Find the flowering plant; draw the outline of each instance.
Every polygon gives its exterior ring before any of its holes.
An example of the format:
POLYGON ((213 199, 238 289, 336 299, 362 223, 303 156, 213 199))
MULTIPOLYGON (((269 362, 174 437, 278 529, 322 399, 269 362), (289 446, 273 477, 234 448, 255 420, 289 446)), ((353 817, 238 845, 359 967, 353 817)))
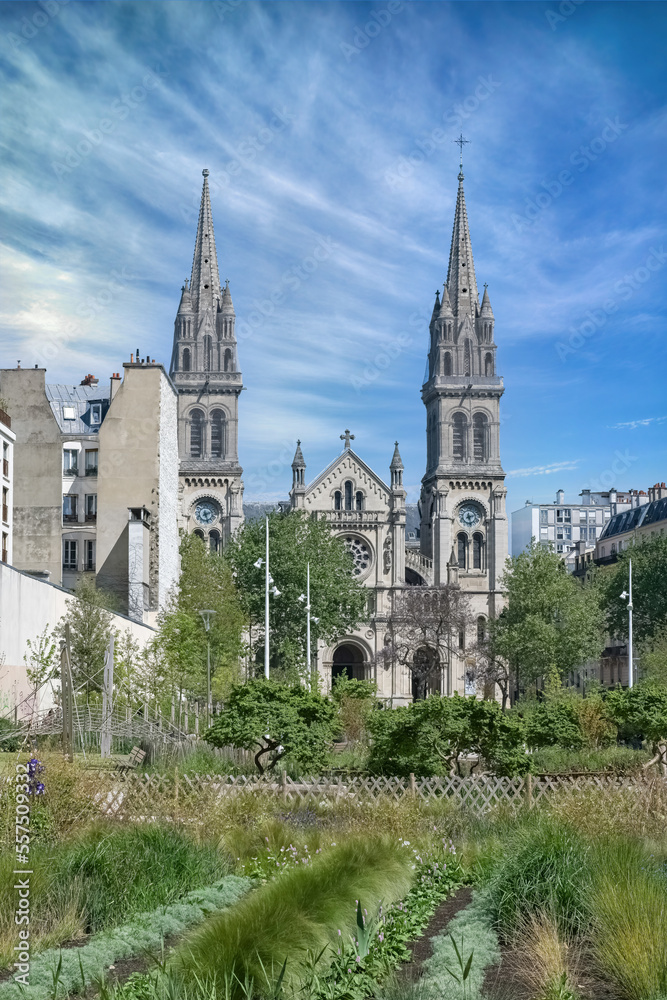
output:
POLYGON ((45 786, 43 782, 39 780, 39 776, 45 771, 45 766, 35 756, 29 760, 27 767, 28 773, 28 781, 29 793, 32 795, 40 795, 44 793, 45 786))

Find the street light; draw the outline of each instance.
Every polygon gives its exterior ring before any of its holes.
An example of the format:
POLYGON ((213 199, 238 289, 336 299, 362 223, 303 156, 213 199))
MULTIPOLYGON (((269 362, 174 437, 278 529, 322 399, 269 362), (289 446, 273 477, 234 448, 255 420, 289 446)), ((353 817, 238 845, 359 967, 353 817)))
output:
POLYGON ((258 558, 253 565, 258 569, 265 565, 265 638, 264 661, 264 673, 266 678, 269 679, 269 641, 270 631, 269 608, 269 596, 271 592, 274 597, 278 597, 282 594, 275 585, 273 578, 270 574, 269 569, 269 520, 267 516, 265 521, 266 533, 266 539, 265 558, 258 558))
POLYGON ((212 616, 216 614, 215 610, 208 609, 198 611, 203 620, 207 636, 207 710, 206 714, 207 722, 207 729, 210 725, 211 685, 210 652, 210 626, 212 616))
POLYGON ((306 618, 306 653, 308 670, 310 671, 311 667, 311 621, 318 625, 320 619, 315 616, 311 616, 310 587, 310 567, 308 562, 307 567, 307 583, 306 594, 301 594, 298 599, 299 602, 305 602, 306 618))
POLYGON ((628 601, 629 630, 628 635, 628 653, 629 681, 628 685, 630 689, 633 687, 633 614, 632 591, 632 562, 630 558, 629 563, 629 590, 621 593, 620 598, 628 601))

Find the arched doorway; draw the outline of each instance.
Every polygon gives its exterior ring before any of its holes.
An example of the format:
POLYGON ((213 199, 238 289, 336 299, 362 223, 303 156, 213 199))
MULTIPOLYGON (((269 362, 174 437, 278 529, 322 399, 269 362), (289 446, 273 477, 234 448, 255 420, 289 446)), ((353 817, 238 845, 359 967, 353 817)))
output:
POLYGON ((442 684, 440 661, 434 650, 426 647, 417 649, 413 658, 413 666, 411 671, 412 689, 413 701, 423 700, 432 694, 441 694, 442 684))
POLYGON ((346 643, 339 646, 335 651, 333 656, 332 673, 332 683, 337 677, 345 675, 350 679, 362 680, 365 679, 366 674, 363 654, 360 648, 352 644, 346 643))

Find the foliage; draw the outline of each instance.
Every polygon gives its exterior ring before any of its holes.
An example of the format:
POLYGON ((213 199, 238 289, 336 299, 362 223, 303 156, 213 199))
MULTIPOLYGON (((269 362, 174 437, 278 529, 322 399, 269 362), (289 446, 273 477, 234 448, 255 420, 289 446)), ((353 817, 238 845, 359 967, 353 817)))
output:
POLYGON ((607 699, 607 704, 621 735, 627 739, 639 738, 648 741, 654 754, 654 759, 667 766, 667 688, 652 679, 638 683, 631 689, 618 688, 610 692, 607 699))
POLYGON ((286 754, 306 768, 317 769, 324 764, 333 735, 334 710, 330 701, 300 685, 290 686, 271 680, 259 679, 250 681, 246 684, 233 686, 224 711, 203 737, 215 746, 235 746, 254 752, 256 765, 260 773, 264 773, 265 763, 261 759, 268 755, 268 766, 271 771, 286 754))
POLYGON ((484 981, 486 969, 500 961, 498 935, 493 926, 484 893, 476 892, 470 905, 454 916, 445 930, 432 939, 432 956, 425 961, 423 969, 426 991, 442 1000, 478 1000, 484 981), (463 974, 469 961, 470 965, 464 987, 463 974))
POLYGON ((69 625, 71 665, 75 690, 85 687, 87 694, 101 691, 103 681, 104 659, 113 631, 113 617, 108 607, 113 598, 106 592, 97 588, 93 580, 85 576, 79 579, 74 590, 74 598, 67 601, 67 611, 56 627, 54 635, 64 641, 67 627, 69 625))
POLYGON ((476 754, 498 774, 521 774, 529 770, 529 758, 524 751, 522 730, 517 721, 503 714, 498 704, 456 694, 450 698, 434 696, 401 708, 376 712, 370 717, 369 726, 373 738, 369 760, 369 769, 378 773, 403 775, 413 772, 420 775, 431 775, 455 770, 460 774, 460 759, 463 754, 476 754))
POLYGON ((595 773, 605 772, 620 775, 638 774, 650 758, 650 754, 627 747, 615 745, 597 749, 585 748, 578 750, 568 750, 558 746, 547 745, 532 754, 533 770, 537 773, 559 774, 588 772, 595 773))
POLYGON ((276 981, 286 961, 285 983, 295 988, 307 975, 304 959, 314 968, 321 963, 326 950, 354 932, 356 924, 355 900, 363 900, 369 912, 376 913, 381 900, 385 906, 405 895, 412 880, 412 856, 403 846, 385 839, 366 837, 333 847, 310 864, 295 867, 242 900, 230 913, 215 914, 178 949, 172 963, 173 972, 186 985, 196 979, 203 985, 215 983, 219 990, 224 987, 230 1000, 241 994, 242 982, 276 981))
MULTIPOLYGON (((298 598, 306 591, 306 567, 310 563, 310 593, 312 614, 319 622, 311 621, 313 648, 316 640, 329 642, 357 627, 367 619, 365 588, 352 576, 352 560, 341 538, 333 533, 326 520, 307 518, 298 510, 283 514, 274 512, 269 515, 270 571, 281 596, 271 598, 270 615, 271 669, 274 676, 293 681, 309 672, 305 663, 306 631, 306 613, 298 598)), ((234 570, 241 602, 255 636, 254 654, 263 659, 263 640, 265 585, 265 569, 254 564, 265 557, 266 531, 264 519, 246 522, 225 550, 225 557, 234 570)))
POLYGON ((377 686, 374 682, 349 678, 345 675, 340 675, 334 681, 331 696, 336 709, 337 721, 343 734, 347 741, 354 743, 365 741, 367 735, 368 719, 371 713, 376 710, 378 706, 376 698, 377 686))
POLYGON ((492 873, 486 886, 490 911, 502 937, 510 941, 520 932, 525 919, 532 915, 545 914, 551 918, 565 937, 570 938, 585 929, 589 922, 588 891, 590 884, 590 852, 584 840, 574 831, 537 814, 513 832, 504 848, 504 857, 492 873))
POLYGON ((601 586, 609 630, 616 636, 627 635, 628 619, 627 601, 619 595, 629 590, 629 561, 632 560, 633 580, 633 628, 635 640, 640 646, 656 637, 667 625, 667 535, 659 535, 649 538, 645 538, 637 545, 633 545, 619 553, 615 571, 604 575, 601 586))
POLYGON ((532 749, 539 749, 556 745, 562 748, 578 750, 584 746, 584 739, 579 723, 579 719, 576 709, 572 704, 553 702, 542 702, 527 714, 524 727, 527 746, 532 749))
POLYGON ((580 585, 566 570, 563 562, 556 552, 533 541, 530 547, 508 562, 502 581, 507 597, 506 606, 498 617, 489 621, 488 656, 494 660, 500 658, 509 663, 517 687, 522 687, 541 677, 562 676, 588 660, 599 657, 603 647, 603 618, 597 587, 580 585))
POLYGON ((210 640, 212 687, 218 697, 225 697, 231 683, 238 680, 238 660, 243 648, 242 639, 244 616, 228 563, 223 557, 209 551, 201 538, 194 534, 183 535, 181 542, 181 573, 177 587, 158 616, 157 646, 165 661, 166 671, 164 682, 171 696, 176 695, 179 705, 183 696, 195 697, 206 702, 207 676, 207 639, 210 640), (210 618, 210 627, 207 633, 200 610, 210 610, 216 612, 210 618))
POLYGON ((659 630, 655 632, 651 638, 644 643, 641 654, 640 663, 640 672, 642 679, 653 680, 667 688, 667 624, 659 630))
POLYGON ((58 675, 59 662, 57 637, 48 625, 35 638, 26 640, 27 651, 24 655, 24 660, 26 667, 26 673, 31 686, 36 693, 48 682, 52 682, 58 675))
POLYGON ((437 687, 443 667, 459 649, 459 633, 468 634, 474 620, 470 608, 470 597, 457 586, 448 585, 442 588, 409 587, 393 596, 391 611, 387 620, 387 633, 389 638, 379 655, 379 662, 388 668, 395 661, 410 672, 413 684, 413 693, 416 699, 424 699, 432 687, 437 687))

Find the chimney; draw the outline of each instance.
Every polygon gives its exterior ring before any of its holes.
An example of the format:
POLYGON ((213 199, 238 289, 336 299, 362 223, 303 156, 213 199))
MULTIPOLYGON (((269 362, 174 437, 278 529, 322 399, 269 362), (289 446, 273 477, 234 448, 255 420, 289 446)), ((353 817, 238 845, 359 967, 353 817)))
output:
POLYGON ((564 492, 561 488, 557 491, 556 498, 556 504, 560 506, 564 504, 564 492))
POLYGON ((98 386, 99 380, 95 376, 91 374, 87 374, 82 380, 80 384, 82 386, 98 386))
POLYGON ((591 489, 583 489, 580 495, 582 499, 582 505, 591 506, 591 489))
POLYGON ((113 373, 110 380, 110 401, 114 401, 113 400, 121 384, 121 376, 117 373, 113 373))

